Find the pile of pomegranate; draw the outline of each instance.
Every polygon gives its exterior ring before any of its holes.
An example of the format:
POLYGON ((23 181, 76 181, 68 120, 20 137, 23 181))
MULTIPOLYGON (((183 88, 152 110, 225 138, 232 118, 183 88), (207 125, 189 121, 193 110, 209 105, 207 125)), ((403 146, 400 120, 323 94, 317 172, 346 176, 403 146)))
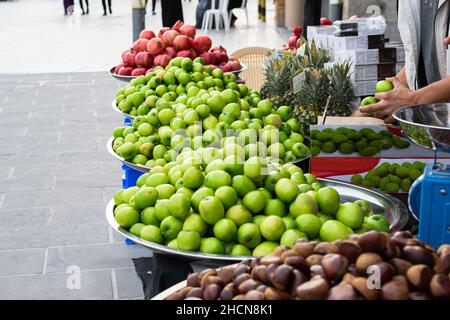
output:
MULTIPOLYGON (((283 50, 286 51, 295 52, 301 45, 302 39, 301 41, 303 31, 301 26, 295 26, 292 33, 291 37, 289 38, 287 44, 283 45, 283 50)), ((328 25, 332 25, 332 21, 326 17, 322 17, 320 20, 320 25, 323 26, 328 25)))
POLYGON ((122 63, 116 66, 114 70, 116 74, 126 76, 140 76, 152 71, 154 66, 159 66, 166 67, 172 58, 179 57, 188 57, 192 59, 199 57, 203 58, 206 65, 210 65, 212 69, 219 68, 225 72, 236 71, 242 68, 240 63, 235 57, 229 56, 225 48, 218 46, 211 49, 212 41, 210 37, 206 35, 196 35, 196 28, 191 25, 185 24, 181 21, 177 21, 172 28, 164 27, 156 34, 151 30, 143 30, 140 34, 139 39, 134 42, 131 48, 122 53, 122 63))

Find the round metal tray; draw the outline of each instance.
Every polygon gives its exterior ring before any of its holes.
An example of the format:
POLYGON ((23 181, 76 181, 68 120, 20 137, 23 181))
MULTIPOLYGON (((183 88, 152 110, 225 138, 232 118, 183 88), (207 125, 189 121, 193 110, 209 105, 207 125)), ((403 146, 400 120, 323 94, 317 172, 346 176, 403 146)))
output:
MULTIPOLYGON (((364 199, 371 203, 374 213, 384 214, 390 222, 390 232, 394 232, 400 230, 407 223, 409 214, 407 209, 401 201, 388 195, 347 183, 326 179, 317 179, 322 185, 335 188, 341 196, 343 202, 354 201, 358 199, 364 199)), ((210 260, 227 262, 237 262, 246 259, 252 259, 252 256, 234 256, 206 254, 173 249, 166 246, 158 244, 142 239, 135 235, 120 227, 114 218, 113 212, 115 205, 113 198, 108 204, 106 208, 106 217, 109 224, 114 230, 123 236, 132 240, 136 243, 148 248, 156 252, 176 256, 191 261, 195 261, 210 260)))
MULTIPOLYGON (((124 164, 133 169, 141 172, 146 173, 150 171, 152 167, 145 166, 140 164, 136 164, 126 160, 115 152, 112 147, 114 141, 114 137, 111 137, 107 142, 107 149, 110 154, 115 158, 120 161, 124 164)), ((302 162, 310 158, 310 154, 309 156, 289 162, 298 166, 302 162)))
POLYGON ((130 119, 132 122, 136 117, 137 116, 133 116, 129 114, 125 113, 118 108, 116 104, 116 100, 114 99, 112 102, 112 107, 114 110, 115 111, 119 113, 124 117, 130 119))
POLYGON ((108 70, 109 74, 116 79, 125 82, 130 82, 131 80, 136 78, 136 76, 127 76, 119 75, 114 73, 116 66, 114 66, 108 70))

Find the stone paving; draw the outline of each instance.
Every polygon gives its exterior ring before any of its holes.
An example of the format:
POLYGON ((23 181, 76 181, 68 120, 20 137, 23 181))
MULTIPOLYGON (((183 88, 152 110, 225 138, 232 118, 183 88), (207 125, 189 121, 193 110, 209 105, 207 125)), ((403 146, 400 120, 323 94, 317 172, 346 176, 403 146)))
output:
POLYGON ((151 256, 151 252, 135 245, 126 246, 124 240, 110 229, 105 220, 105 205, 112 196, 114 191, 121 187, 121 165, 108 154, 105 146, 113 128, 121 124, 121 117, 111 109, 110 104, 116 90, 123 84, 113 79, 105 72, 92 73, 38 74, 27 75, 13 74, 0 76, 0 292, 0 299, 134 299, 143 297, 142 286, 134 270, 131 257, 151 256), (67 273, 69 266, 78 266, 81 271, 81 289, 68 289, 66 283, 71 274, 67 273))

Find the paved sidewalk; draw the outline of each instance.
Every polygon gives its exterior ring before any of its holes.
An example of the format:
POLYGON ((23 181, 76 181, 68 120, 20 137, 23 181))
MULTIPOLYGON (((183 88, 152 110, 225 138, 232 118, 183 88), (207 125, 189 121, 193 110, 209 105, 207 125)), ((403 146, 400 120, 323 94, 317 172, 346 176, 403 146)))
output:
MULTIPOLYGON (((104 17, 101 1, 90 1, 90 14, 82 16, 76 0, 75 14, 71 16, 63 16, 62 0, 21 0, 10 2, 0 2, 0 20, 2 24, 0 31, 0 42, 2 46, 0 53, 0 73, 35 73, 87 71, 103 71, 120 62, 120 54, 132 44, 131 7, 129 0, 112 1, 113 15, 104 17)), ((250 26, 247 29, 243 13, 238 13, 237 26, 228 33, 214 31, 210 32, 214 45, 223 45, 231 53, 243 47, 257 45, 275 48, 286 42, 289 36, 289 31, 275 28, 274 16, 275 12, 272 1, 268 1, 267 24, 257 21, 257 0, 248 0, 250 26)), ((186 23, 195 24, 195 9, 198 2, 194 0, 191 2, 183 1, 183 9, 186 23)), ((147 28, 158 31, 162 26, 159 2, 157 8, 157 15, 153 16, 150 11, 146 18, 147 28)))
POLYGON ((108 154, 105 146, 113 128, 121 124, 121 117, 113 111, 110 105, 116 90, 123 85, 105 73, 68 73, 66 74, 0 75, 0 289, 0 299, 134 299, 143 297, 142 286, 134 270, 131 257, 151 256, 151 252, 135 245, 126 246, 123 240, 110 229, 105 220, 105 204, 121 186, 121 165, 108 154), (66 283, 70 275, 66 272, 70 266, 78 266, 81 270, 81 290, 68 290, 66 283))

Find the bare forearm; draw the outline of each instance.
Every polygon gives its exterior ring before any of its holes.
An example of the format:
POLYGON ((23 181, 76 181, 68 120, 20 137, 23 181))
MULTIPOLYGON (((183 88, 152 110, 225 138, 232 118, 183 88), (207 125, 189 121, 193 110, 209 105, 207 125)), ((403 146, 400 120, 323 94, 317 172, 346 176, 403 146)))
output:
POLYGON ((428 86, 420 89, 414 92, 414 100, 415 104, 426 104, 450 101, 450 77, 447 77, 428 86))

